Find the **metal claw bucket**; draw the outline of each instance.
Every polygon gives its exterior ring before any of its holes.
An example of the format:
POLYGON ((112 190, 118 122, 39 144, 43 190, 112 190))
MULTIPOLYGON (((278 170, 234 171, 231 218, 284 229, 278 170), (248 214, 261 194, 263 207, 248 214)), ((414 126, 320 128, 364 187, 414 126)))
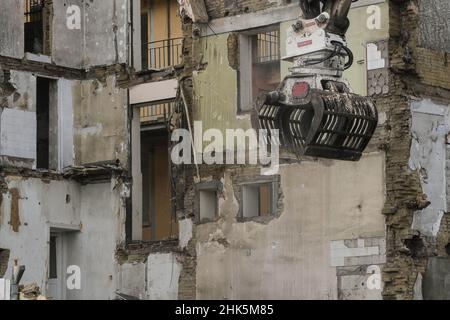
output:
POLYGON ((340 160, 358 161, 361 157, 376 129, 378 121, 377 111, 371 99, 348 93, 336 93, 314 89, 310 93, 308 99, 303 99, 301 104, 280 103, 272 101, 263 105, 259 111, 259 119, 261 128, 267 130, 278 129, 280 133, 280 143, 285 146, 299 157, 307 156, 340 160))

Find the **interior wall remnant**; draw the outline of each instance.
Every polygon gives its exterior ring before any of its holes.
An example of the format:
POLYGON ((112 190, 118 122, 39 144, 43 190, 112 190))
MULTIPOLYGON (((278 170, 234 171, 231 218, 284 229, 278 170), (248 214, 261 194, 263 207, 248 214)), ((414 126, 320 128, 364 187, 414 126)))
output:
POLYGON ((445 122, 444 111, 446 107, 435 104, 430 100, 426 99, 425 100, 415 101, 411 102, 412 116, 412 124, 411 133, 413 138, 411 146, 409 166, 411 170, 418 172, 423 191, 429 202, 428 206, 414 214, 413 229, 426 236, 436 237, 440 229, 441 221, 447 209, 446 194, 446 138, 448 129, 445 122))
POLYGON ((151 300, 178 300, 178 295, 179 281, 182 267, 178 261, 175 253, 167 253, 165 254, 150 254, 148 258, 147 280, 148 282, 148 298, 151 300))
POLYGON ((2 21, 2 28, 0 28, 0 39, 3 39, 0 43, 0 55, 18 58, 22 58, 24 54, 24 40, 23 7, 23 0, 12 0, 10 1, 2 1, 0 9, 0 21, 2 21))
POLYGON ((36 156, 36 113, 32 112, 6 108, 4 108, 0 115, 0 155, 4 156, 8 156, 16 158, 35 160, 36 156))
POLYGON ((104 65, 109 65, 127 62, 128 58, 127 38, 129 29, 127 16, 128 12, 128 0, 100 1, 93 1, 74 0, 70 1, 53 1, 53 30, 52 55, 53 62, 62 66, 81 68, 104 65), (80 28, 67 29, 67 10, 69 6, 77 6, 80 10, 80 28), (80 44, 74 47, 74 43, 80 44))
POLYGON ((73 88, 74 106, 80 106, 74 109, 74 134, 75 156, 75 165, 82 165, 99 163, 99 162, 119 165, 123 168, 128 168, 128 124, 126 120, 128 117, 127 90, 118 87, 116 76, 107 76, 105 81, 95 80, 78 81, 73 88))

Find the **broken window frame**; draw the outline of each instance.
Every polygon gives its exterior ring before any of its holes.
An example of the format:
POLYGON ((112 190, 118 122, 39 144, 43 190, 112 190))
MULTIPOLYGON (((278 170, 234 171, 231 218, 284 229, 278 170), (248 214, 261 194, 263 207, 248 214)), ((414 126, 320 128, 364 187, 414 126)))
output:
POLYGON ((61 165, 60 152, 59 147, 61 136, 61 125, 59 119, 60 118, 59 93, 58 79, 47 77, 42 77, 38 76, 36 79, 36 158, 36 169, 43 171, 58 171, 62 170, 61 165), (42 120, 38 117, 42 113, 46 118, 44 129, 46 133, 45 141, 46 145, 44 147, 39 141, 42 137, 42 120), (38 104, 42 103, 41 98, 46 102, 46 106, 41 106, 38 104), (42 152, 47 153, 43 159, 42 157, 42 152), (47 92, 43 92, 42 87, 43 86, 46 91, 47 92), (40 110, 40 108, 45 108, 45 110, 40 110), (46 96, 42 98, 44 94, 46 96))
POLYGON ((45 0, 25 0, 24 3, 24 51, 29 53, 38 54, 44 54, 44 43, 45 39, 44 30, 44 16, 45 0), (36 41, 40 41, 41 48, 36 48, 36 41))
POLYGON ((273 64, 278 63, 280 81, 281 83, 281 52, 280 23, 266 26, 267 27, 253 29, 240 32, 239 37, 239 60, 238 83, 238 114, 247 113, 253 110, 255 101, 258 97, 254 96, 253 92, 254 78, 254 65, 273 64), (277 39, 273 49, 269 45, 269 56, 258 57, 258 53, 259 43, 268 37, 277 39), (268 59, 260 59, 262 58, 270 58, 268 59), (259 59, 264 61, 256 61, 259 59))
POLYGON ((209 182, 200 183, 195 185, 195 202, 194 206, 195 218, 196 224, 203 224, 212 222, 216 221, 219 217, 219 194, 222 189, 222 183, 218 181, 213 181, 209 182), (215 202, 214 206, 215 208, 215 212, 212 218, 206 218, 202 217, 201 198, 201 193, 204 192, 215 193, 215 202))
MULTIPOLYGON (((262 176, 258 177, 254 177, 251 181, 241 181, 236 183, 238 187, 239 205, 238 222, 247 222, 251 221, 258 222, 265 222, 269 219, 272 219, 278 216, 278 210, 279 212, 278 204, 279 200, 280 176, 262 176), (256 216, 246 217, 244 214, 244 201, 246 201, 244 194, 245 192, 245 188, 260 188, 263 186, 270 186, 270 202, 269 206, 271 211, 266 215, 261 215, 260 209, 258 209, 258 215, 256 216)), ((258 206, 260 206, 260 201, 258 201, 258 206)))

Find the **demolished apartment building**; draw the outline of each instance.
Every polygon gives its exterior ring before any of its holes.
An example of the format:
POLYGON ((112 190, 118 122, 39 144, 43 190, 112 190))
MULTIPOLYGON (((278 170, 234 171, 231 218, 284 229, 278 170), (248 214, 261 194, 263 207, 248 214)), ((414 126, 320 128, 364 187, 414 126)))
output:
POLYGON ((260 165, 176 165, 169 159, 175 144, 170 137, 175 128, 193 129, 194 122, 201 121, 204 129, 254 129, 254 104, 260 93, 275 89, 292 65, 284 59, 287 28, 295 22, 300 12, 297 1, 141 0, 85 1, 34 1, 16 0, 1 4, 0 18, 4 26, 0 32, 1 101, 0 144, 2 192, 0 218, 0 277, 9 277, 15 259, 26 268, 22 284, 36 283, 46 297, 57 299, 114 299, 117 292, 143 299, 449 299, 449 218, 447 212, 447 146, 449 127, 450 75, 447 59, 450 41, 446 18, 450 12, 447 0, 361 0, 353 4, 349 17, 351 24, 347 37, 357 63, 345 73, 355 93, 374 98, 378 108, 380 125, 360 162, 297 158, 288 152, 282 152, 279 173, 268 176, 260 165), (66 289, 68 266, 78 266, 81 271, 81 288, 66 289))

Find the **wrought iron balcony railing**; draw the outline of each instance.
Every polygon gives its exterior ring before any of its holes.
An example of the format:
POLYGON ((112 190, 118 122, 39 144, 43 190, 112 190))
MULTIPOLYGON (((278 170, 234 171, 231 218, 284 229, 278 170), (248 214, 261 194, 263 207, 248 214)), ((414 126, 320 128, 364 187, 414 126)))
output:
POLYGON ((143 69, 162 69, 176 65, 181 63, 182 46, 182 42, 183 38, 173 38, 164 40, 151 42, 143 45, 143 69))

